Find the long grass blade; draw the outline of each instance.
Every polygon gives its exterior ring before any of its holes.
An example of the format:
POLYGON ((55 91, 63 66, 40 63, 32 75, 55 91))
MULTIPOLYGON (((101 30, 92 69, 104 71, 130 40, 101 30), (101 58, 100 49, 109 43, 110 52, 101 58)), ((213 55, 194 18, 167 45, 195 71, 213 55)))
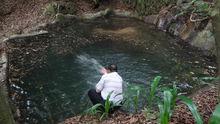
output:
POLYGON ((171 92, 169 90, 165 90, 167 91, 164 91, 164 95, 163 99, 164 101, 163 105, 159 105, 160 115, 160 124, 169 124, 169 122, 171 114, 171 109, 172 97, 173 97, 171 92))
POLYGON ((153 101, 155 96, 156 90, 160 81, 161 77, 162 76, 159 76, 155 77, 151 85, 150 93, 149 104, 150 109, 152 105, 152 103, 153 101))
POLYGON ((103 106, 103 105, 99 103, 100 104, 96 104, 94 105, 90 108, 85 111, 85 114, 92 114, 93 115, 98 113, 99 112, 98 108, 102 106, 103 106))
POLYGON ((203 121, 198 111, 197 112, 197 107, 196 106, 192 101, 192 100, 184 96, 180 96, 177 98, 180 98, 183 103, 187 105, 191 112, 196 122, 196 124, 203 124, 203 121))
POLYGON ((209 122, 209 124, 219 124, 220 122, 220 104, 218 104, 215 109, 209 122))

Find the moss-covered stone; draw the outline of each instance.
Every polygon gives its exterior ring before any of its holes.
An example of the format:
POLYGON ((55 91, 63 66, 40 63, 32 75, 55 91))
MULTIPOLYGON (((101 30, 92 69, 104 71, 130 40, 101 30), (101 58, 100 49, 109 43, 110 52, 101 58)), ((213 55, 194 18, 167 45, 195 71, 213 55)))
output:
POLYGON ((58 10, 58 4, 54 2, 52 3, 51 3, 46 6, 44 11, 44 15, 55 16, 57 14, 58 10))

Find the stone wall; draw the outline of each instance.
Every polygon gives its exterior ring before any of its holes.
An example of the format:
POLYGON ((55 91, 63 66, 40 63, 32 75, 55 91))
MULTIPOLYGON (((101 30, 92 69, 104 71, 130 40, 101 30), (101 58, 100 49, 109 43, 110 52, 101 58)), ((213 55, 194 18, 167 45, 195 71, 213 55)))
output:
POLYGON ((178 3, 180 4, 175 5, 171 5, 164 8, 157 14, 144 17, 144 21, 147 23, 153 24, 154 25, 159 29, 163 31, 167 32, 174 36, 176 36, 180 38, 184 41, 189 43, 189 44, 198 48, 204 51, 205 54, 210 55, 216 55, 215 43, 215 39, 213 33, 212 21, 211 17, 207 16, 208 17, 194 17, 194 13, 189 13, 191 12, 181 14, 182 10, 182 6, 186 3, 182 4, 178 3))

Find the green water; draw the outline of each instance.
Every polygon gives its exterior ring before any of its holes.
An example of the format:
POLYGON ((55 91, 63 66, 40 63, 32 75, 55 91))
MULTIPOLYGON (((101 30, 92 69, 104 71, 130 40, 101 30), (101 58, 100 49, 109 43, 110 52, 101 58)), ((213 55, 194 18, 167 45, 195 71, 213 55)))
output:
POLYGON ((71 24, 62 29, 62 32, 50 30, 51 34, 62 43, 62 38, 64 35, 70 39, 75 36, 71 32, 75 32, 79 35, 85 37, 89 40, 97 41, 92 44, 76 49, 74 53, 65 55, 58 55, 50 51, 47 56, 46 66, 42 69, 37 69, 27 77, 23 78, 24 83, 18 84, 24 92, 25 96, 23 100, 19 101, 24 110, 22 116, 24 122, 32 124, 36 123, 43 124, 60 122, 67 118, 80 113, 89 107, 91 104, 87 96, 87 91, 95 86, 101 76, 98 71, 99 68, 110 63, 114 63, 118 64, 119 74, 123 77, 125 89, 128 83, 136 85, 144 84, 147 90, 148 89, 151 81, 154 77, 159 75, 163 77, 160 87, 165 86, 172 86, 173 82, 176 82, 180 92, 189 92, 196 87, 200 85, 196 83, 196 77, 201 76, 209 76, 202 73, 207 66, 213 66, 213 63, 211 63, 200 54, 200 51, 178 44, 178 40, 164 33, 154 29, 152 26, 144 24, 141 22, 133 19, 121 18, 115 18, 117 17, 106 20, 102 19, 84 22, 80 22, 76 25, 71 24), (123 36, 122 34, 115 36, 112 34, 100 34, 94 33, 92 29, 101 28, 108 30, 114 30, 126 28, 127 27, 134 27, 137 32, 136 36, 128 39, 125 37, 131 37, 128 35, 123 36))

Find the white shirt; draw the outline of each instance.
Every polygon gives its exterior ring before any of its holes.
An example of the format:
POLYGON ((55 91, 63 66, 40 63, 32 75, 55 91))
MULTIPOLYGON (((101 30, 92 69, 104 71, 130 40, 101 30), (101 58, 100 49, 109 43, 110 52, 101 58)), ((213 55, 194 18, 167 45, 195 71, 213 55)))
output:
POLYGON ((108 95, 112 92, 112 93, 109 100, 113 102, 114 104, 118 104, 122 101, 123 97, 122 92, 122 85, 123 81, 120 75, 116 72, 110 72, 112 73, 105 74, 101 77, 100 81, 97 83, 96 87, 96 91, 101 91, 101 94, 102 98, 106 100, 108 95))

